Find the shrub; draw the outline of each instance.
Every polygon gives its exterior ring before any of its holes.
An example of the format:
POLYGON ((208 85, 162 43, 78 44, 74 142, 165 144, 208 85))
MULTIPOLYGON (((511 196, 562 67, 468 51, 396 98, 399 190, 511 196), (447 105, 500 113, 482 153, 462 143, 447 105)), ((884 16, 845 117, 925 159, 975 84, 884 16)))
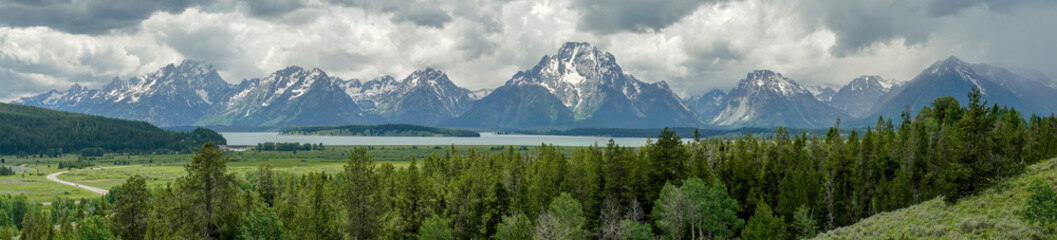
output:
POLYGON ((1025 203, 1024 209, 1021 216, 1028 222, 1052 231, 1057 228, 1057 193, 1051 185, 1041 181, 1036 181, 1029 187, 1030 195, 1025 203))

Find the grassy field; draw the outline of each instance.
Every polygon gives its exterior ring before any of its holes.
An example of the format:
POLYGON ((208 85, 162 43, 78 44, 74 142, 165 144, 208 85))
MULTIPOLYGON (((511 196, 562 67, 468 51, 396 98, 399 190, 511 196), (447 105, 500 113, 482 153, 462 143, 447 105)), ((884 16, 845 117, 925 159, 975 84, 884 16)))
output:
POLYGON ((1028 188, 1032 182, 1040 180, 1053 184, 1057 183, 1057 159, 1042 162, 1029 167, 1026 172, 1018 176, 1004 181, 974 196, 963 199, 951 205, 946 204, 942 199, 934 199, 917 205, 891 212, 878 214, 853 225, 839 228, 819 236, 816 239, 1057 239, 1056 233, 1048 233, 1023 221, 1018 217, 1018 213, 1023 206, 1029 194, 1028 188))
POLYGON ((72 199, 91 198, 96 198, 100 197, 96 193, 80 188, 60 184, 50 181, 46 178, 49 173, 59 171, 56 164, 35 166, 31 165, 25 167, 34 167, 38 170, 26 171, 21 171, 13 176, 0 177, 0 195, 24 195, 32 200, 36 202, 51 202, 57 197, 64 197, 72 199))
MULTIPOLYGON (((108 155, 89 160, 99 166, 115 166, 115 162, 128 162, 128 167, 104 169, 76 169, 57 177, 62 180, 99 188, 107 189, 122 184, 129 176, 140 175, 148 177, 148 185, 153 187, 162 186, 185 174, 183 165, 191 160, 191 154, 141 155, 108 155)), ((349 146, 328 146, 324 151, 299 151, 295 152, 255 151, 231 152, 225 154, 232 159, 227 168, 241 177, 245 172, 256 171, 260 165, 267 164, 281 174, 302 174, 310 172, 324 172, 333 173, 342 171, 350 151, 357 147, 349 146)), ((73 199, 100 197, 99 195, 82 189, 53 182, 46 179, 46 175, 60 171, 58 164, 62 162, 73 162, 78 160, 77 155, 67 155, 55 158, 34 156, 24 158, 8 155, 0 156, 7 165, 23 166, 34 170, 20 172, 16 175, 0 177, 0 194, 23 194, 37 202, 51 202, 57 197, 67 197, 73 199)), ((368 152, 377 163, 390 163, 398 167, 407 166, 412 158, 423 159, 432 154, 444 155, 452 146, 367 146, 368 152)), ((454 146, 461 155, 472 149, 479 152, 495 152, 504 151, 511 146, 454 146)), ((534 153, 539 146, 512 146, 515 151, 528 154, 534 153)), ((559 147, 563 152, 570 153, 580 147, 559 147)))

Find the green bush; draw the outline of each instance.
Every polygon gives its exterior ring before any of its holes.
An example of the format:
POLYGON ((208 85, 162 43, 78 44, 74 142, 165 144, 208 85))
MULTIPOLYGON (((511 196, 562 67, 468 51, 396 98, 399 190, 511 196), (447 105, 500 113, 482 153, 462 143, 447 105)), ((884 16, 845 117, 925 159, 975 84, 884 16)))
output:
POLYGON ((1022 215, 1025 220, 1036 225, 1047 229, 1052 232, 1057 228, 1057 194, 1052 185, 1042 181, 1036 181, 1029 187, 1030 195, 1026 201, 1022 215))

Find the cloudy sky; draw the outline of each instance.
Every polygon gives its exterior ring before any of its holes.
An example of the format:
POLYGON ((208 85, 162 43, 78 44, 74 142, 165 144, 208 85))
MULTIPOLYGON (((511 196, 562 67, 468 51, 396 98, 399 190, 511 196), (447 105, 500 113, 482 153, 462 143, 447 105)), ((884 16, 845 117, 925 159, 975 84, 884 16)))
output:
POLYGON ((1 0, 0 13, 0 102, 55 89, 65 89, 76 83, 95 88, 115 77, 139 76, 187 58, 213 64, 229 83, 262 76, 290 65, 318 67, 337 77, 367 79, 388 74, 401 79, 416 69, 431 67, 445 71, 459 85, 473 89, 498 87, 518 71, 533 67, 543 55, 554 54, 564 41, 586 41, 614 54, 624 70, 647 82, 666 81, 682 96, 697 95, 716 88, 728 90, 753 69, 773 69, 805 85, 841 85, 860 75, 877 75, 906 82, 933 62, 953 55, 970 62, 1037 70, 1051 77, 1057 76, 1057 1, 1049 0, 739 0, 528 0, 313 0, 297 1, 263 0, 1 0))

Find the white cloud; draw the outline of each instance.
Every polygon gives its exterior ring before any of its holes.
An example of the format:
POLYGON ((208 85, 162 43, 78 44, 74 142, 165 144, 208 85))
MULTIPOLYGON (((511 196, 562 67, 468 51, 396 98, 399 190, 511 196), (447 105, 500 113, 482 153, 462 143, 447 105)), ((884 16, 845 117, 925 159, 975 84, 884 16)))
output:
POLYGON ((5 81, 33 81, 32 83, 16 84, 7 84, 4 92, 0 94, 0 98, 7 100, 40 92, 41 87, 64 88, 77 83, 87 86, 99 87, 115 76, 125 77, 142 74, 156 69, 180 59, 180 55, 163 45, 158 44, 145 34, 94 36, 71 34, 57 31, 44 27, 30 27, 28 28, 0 28, 0 70, 6 72, 8 77, 5 81), (30 88, 38 92, 29 92, 30 88))
POLYGON ((969 61, 1038 69, 1057 77, 1053 64, 1057 49, 1049 46, 1057 34, 1051 23, 1057 21, 1057 4, 1051 1, 1026 1, 1016 4, 985 3, 955 4, 933 0, 892 5, 892 0, 861 2, 739 0, 687 4, 694 8, 678 18, 646 18, 627 26, 602 26, 605 30, 584 30, 584 6, 571 0, 540 0, 495 1, 489 0, 402 1, 391 6, 363 6, 332 0, 266 8, 235 0, 224 0, 179 11, 159 11, 126 30, 93 35, 71 34, 49 27, 0 27, 0 70, 8 75, 7 81, 35 81, 0 90, 0 99, 21 96, 46 88, 64 88, 76 83, 96 88, 115 76, 127 77, 141 75, 186 58, 213 63, 228 82, 264 76, 290 65, 320 68, 338 77, 369 79, 386 73, 400 79, 415 70, 430 67, 444 71, 459 85, 474 89, 498 87, 518 71, 532 68, 543 55, 552 54, 566 41, 586 41, 612 53, 624 69, 646 82, 666 81, 683 96, 700 94, 715 88, 727 90, 752 69, 774 69, 806 85, 846 83, 862 73, 907 81, 932 62, 953 54, 969 61), (414 11, 430 11, 432 18, 411 18, 414 11), (398 7, 409 4, 424 5, 415 10, 398 7), (905 27, 910 22, 922 23, 905 27))

